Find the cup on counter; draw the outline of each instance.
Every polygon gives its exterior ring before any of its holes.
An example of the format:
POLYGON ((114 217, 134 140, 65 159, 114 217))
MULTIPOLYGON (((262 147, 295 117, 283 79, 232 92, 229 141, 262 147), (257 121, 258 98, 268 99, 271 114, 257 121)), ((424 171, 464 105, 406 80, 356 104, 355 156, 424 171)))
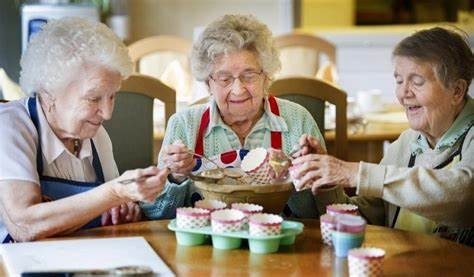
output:
POLYGON ((376 277, 382 275, 382 269, 383 261, 385 254, 385 250, 378 248, 357 248, 349 251, 348 258, 349 272, 349 276, 354 277, 376 277))
POLYGON ((334 249, 336 257, 347 257, 349 249, 357 248, 361 246, 364 240, 365 234, 365 228, 366 222, 362 217, 354 215, 343 214, 335 216, 335 229, 332 233, 332 242, 334 249))

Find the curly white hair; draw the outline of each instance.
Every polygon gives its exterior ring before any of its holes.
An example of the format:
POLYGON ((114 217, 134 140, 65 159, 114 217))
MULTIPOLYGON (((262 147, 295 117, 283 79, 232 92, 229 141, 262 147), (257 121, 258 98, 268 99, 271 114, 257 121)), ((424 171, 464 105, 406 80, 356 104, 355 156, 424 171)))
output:
POLYGON ((93 65, 102 66, 112 71, 119 72, 124 80, 131 74, 133 67, 127 48, 121 40, 105 24, 78 17, 65 17, 57 20, 52 20, 45 24, 40 32, 32 36, 27 48, 21 59, 21 68, 20 83, 23 90, 29 94, 42 91, 55 92, 64 89, 74 78, 84 65, 93 65))
POLYGON ((193 46, 191 54, 191 69, 193 74, 198 81, 206 81, 213 69, 214 63, 217 56, 244 49, 254 51, 257 55, 259 62, 262 67, 264 73, 271 79, 281 66, 278 50, 273 45, 272 33, 267 26, 259 21, 253 15, 226 15, 208 25, 193 46))

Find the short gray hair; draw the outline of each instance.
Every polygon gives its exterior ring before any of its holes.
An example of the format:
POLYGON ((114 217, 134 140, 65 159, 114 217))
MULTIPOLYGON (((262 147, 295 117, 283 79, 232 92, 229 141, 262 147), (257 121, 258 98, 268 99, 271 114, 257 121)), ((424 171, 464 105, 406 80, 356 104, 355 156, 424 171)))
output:
POLYGON ((468 42, 468 35, 460 29, 440 27, 434 27, 434 28, 422 30, 415 33, 399 42, 393 51, 392 57, 400 56, 417 59, 421 61, 432 63, 435 68, 435 72, 445 87, 449 88, 455 80, 462 79, 467 82, 466 93, 474 76, 474 56, 468 42))
POLYGON ((133 66, 126 47, 122 41, 104 24, 77 17, 65 17, 58 20, 52 20, 43 26, 42 31, 32 36, 27 48, 21 59, 21 67, 20 84, 25 93, 32 94, 41 90, 52 91, 63 88, 72 81, 81 66, 88 64, 102 66, 112 71, 119 72, 124 80, 131 74, 133 66))
POLYGON ((191 54, 191 70, 196 79, 200 81, 205 81, 211 73, 217 56, 239 50, 249 50, 257 54, 257 57, 264 73, 271 79, 281 66, 278 50, 273 45, 272 33, 266 25, 257 20, 254 16, 248 15, 226 15, 209 24, 194 44, 191 54))

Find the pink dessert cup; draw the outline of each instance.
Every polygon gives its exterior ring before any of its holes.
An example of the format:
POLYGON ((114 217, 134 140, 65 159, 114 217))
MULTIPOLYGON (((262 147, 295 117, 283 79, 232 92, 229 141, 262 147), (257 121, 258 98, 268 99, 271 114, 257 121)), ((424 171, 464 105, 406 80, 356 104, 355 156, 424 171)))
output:
POLYGON ((349 275, 354 277, 363 276, 373 277, 382 276, 382 271, 383 261, 385 254, 385 250, 378 248, 356 248, 349 251, 348 257, 349 271, 349 275))
POLYGON ((328 214, 325 214, 320 217, 320 224, 321 238, 323 243, 327 245, 332 246, 332 233, 335 229, 336 228, 336 224, 335 220, 333 216, 328 214))
POLYGON ((224 209, 215 211, 211 215, 211 221, 212 231, 216 233, 220 233, 237 232, 242 230, 245 222, 245 214, 241 211, 230 209, 224 209))
POLYGON ((202 200, 196 201, 194 204, 195 207, 198 208, 209 210, 211 213, 217 210, 221 210, 226 208, 227 206, 228 205, 224 202, 218 200, 212 199, 204 199, 202 200))
POLYGON ((193 229, 197 228, 201 228, 209 225, 210 219, 210 213, 208 210, 197 208, 187 207, 177 208, 176 218, 177 226, 180 228, 193 229))
POLYGON ((249 217, 249 234, 252 236, 268 236, 279 235, 281 232, 281 225, 284 219, 279 215, 263 213, 258 214, 254 214, 249 217))
POLYGON ((252 183, 257 185, 268 184, 272 182, 272 175, 271 173, 272 169, 269 163, 269 154, 267 150, 263 148, 257 148, 252 150, 246 155, 242 161, 241 165, 241 169, 252 179, 252 183))
POLYGON ((331 204, 333 205, 328 205, 326 208, 326 212, 331 215, 334 216, 335 216, 339 214, 347 214, 358 215, 358 208, 356 205, 350 204, 331 204))

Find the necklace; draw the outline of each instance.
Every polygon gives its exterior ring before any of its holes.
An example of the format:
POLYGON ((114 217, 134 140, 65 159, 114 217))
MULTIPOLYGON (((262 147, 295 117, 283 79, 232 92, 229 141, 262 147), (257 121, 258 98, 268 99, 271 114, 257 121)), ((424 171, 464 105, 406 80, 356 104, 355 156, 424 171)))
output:
POLYGON ((78 139, 74 139, 73 142, 73 152, 74 156, 78 157, 80 149, 80 140, 78 139))

